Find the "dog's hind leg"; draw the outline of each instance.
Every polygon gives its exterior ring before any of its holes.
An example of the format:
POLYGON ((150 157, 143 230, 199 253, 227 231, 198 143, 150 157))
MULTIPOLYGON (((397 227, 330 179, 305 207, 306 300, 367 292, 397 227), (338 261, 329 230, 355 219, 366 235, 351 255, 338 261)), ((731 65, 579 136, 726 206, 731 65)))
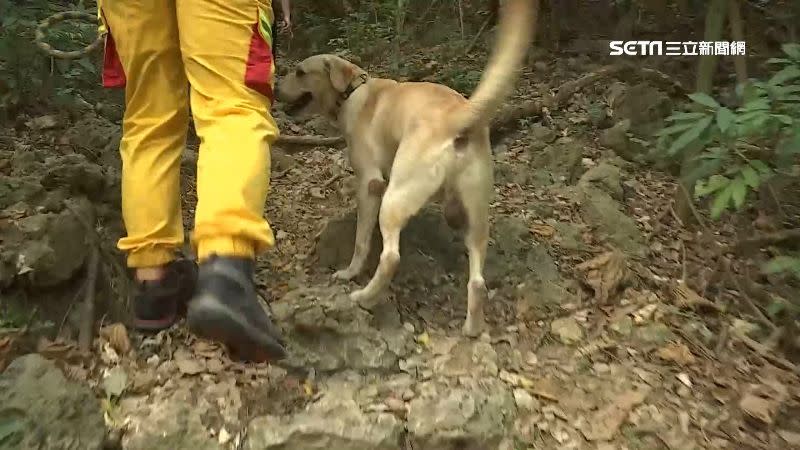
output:
POLYGON ((469 258, 469 279, 467 287, 467 314, 462 329, 463 334, 470 337, 475 337, 481 334, 485 326, 485 319, 484 308, 489 296, 483 272, 489 237, 489 207, 493 181, 490 165, 477 164, 460 174, 457 183, 458 193, 466 212, 467 226, 465 241, 469 258))
POLYGON ((357 220, 354 250, 351 261, 348 267, 333 274, 333 279, 350 280, 359 274, 362 270, 369 254, 372 237, 378 218, 382 194, 383 178, 378 169, 374 173, 366 172, 360 176, 357 194, 357 220))
MULTIPOLYGON (((400 251, 399 247, 400 233, 411 217, 416 214, 440 187, 444 179, 444 168, 435 164, 428 170, 420 170, 418 161, 409 161, 398 157, 395 161, 390 180, 382 201, 379 218, 380 228, 383 240, 383 247, 378 268, 370 281, 363 289, 351 293, 351 299, 357 302, 371 302, 391 281, 396 271, 400 258, 400 251)), ((402 148, 397 153, 401 154, 402 148)))

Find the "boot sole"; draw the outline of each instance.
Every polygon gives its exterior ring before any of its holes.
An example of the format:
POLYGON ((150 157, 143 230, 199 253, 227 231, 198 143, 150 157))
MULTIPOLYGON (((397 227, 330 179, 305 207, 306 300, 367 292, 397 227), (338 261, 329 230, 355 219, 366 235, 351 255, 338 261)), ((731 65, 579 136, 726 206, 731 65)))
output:
POLYGON ((200 296, 193 299, 188 309, 187 320, 189 329, 196 334, 205 338, 223 343, 235 351, 240 358, 247 360, 260 362, 284 359, 287 355, 286 349, 266 332, 258 329, 240 314, 231 310, 212 297, 208 296, 200 296))

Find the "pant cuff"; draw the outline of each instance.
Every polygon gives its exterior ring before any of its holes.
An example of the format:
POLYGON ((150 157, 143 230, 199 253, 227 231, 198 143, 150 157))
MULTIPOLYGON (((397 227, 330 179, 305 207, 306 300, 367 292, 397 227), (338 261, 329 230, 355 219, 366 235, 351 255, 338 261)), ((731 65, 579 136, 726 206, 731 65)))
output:
POLYGON ((138 250, 134 250, 129 253, 127 257, 127 266, 130 268, 138 268, 163 266, 176 259, 175 249, 160 247, 153 248, 138 250))
POLYGON ((197 244, 197 254, 199 262, 205 260, 215 254, 219 256, 236 257, 255 259, 255 247, 252 241, 246 239, 226 237, 215 237, 200 240, 197 244))

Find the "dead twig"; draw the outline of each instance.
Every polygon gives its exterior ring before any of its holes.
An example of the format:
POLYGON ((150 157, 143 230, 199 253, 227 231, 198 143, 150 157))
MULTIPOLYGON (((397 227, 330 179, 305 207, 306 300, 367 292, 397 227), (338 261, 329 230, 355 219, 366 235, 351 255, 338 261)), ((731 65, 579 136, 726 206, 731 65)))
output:
POLYGON ((474 48, 485 29, 491 21, 495 14, 491 13, 487 15, 487 17, 470 43, 464 52, 464 54, 470 53, 474 48))
POLYGON ((340 136, 336 137, 325 137, 309 135, 296 136, 294 135, 281 135, 275 140, 275 145, 301 146, 333 146, 345 143, 344 138, 340 136))

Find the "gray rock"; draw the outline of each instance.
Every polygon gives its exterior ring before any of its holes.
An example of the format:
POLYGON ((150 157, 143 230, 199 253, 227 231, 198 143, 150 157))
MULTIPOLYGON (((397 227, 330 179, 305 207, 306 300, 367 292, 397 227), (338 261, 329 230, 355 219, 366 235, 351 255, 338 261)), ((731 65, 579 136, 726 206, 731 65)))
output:
POLYGON ((100 404, 88 387, 68 380, 54 364, 37 354, 30 354, 18 358, 12 362, 0 376, 0 449, 81 450, 98 450, 102 448, 106 432, 100 404))
POLYGON ((529 230, 525 222, 516 217, 498 216, 492 229, 493 244, 487 252, 485 271, 487 285, 491 288, 517 288, 517 292, 509 293, 518 299, 518 312, 524 315, 530 312, 548 311, 562 304, 574 301, 575 297, 568 289, 571 284, 562 277, 553 259, 544 245, 532 242, 529 230))
POLYGON ((583 330, 576 320, 571 317, 555 319, 551 324, 551 331, 564 345, 572 345, 583 339, 583 330))
POLYGON ((578 186, 594 186, 606 192, 616 200, 623 200, 623 191, 621 170, 616 166, 606 163, 602 163, 586 171, 578 182, 578 186))
POLYGON ((48 189, 55 189, 64 188, 74 195, 83 195, 92 200, 101 200, 106 197, 109 184, 105 174, 100 166, 89 162, 83 155, 77 154, 48 158, 45 162, 45 173, 42 179, 42 185, 48 189))
POLYGON ((447 377, 476 376, 497 376, 499 372, 498 363, 498 355, 490 343, 470 339, 468 340, 459 338, 439 336, 433 337, 430 346, 437 355, 432 358, 431 364, 434 374, 447 377))
POLYGON ((569 138, 562 138, 557 141, 540 152, 533 158, 531 169, 545 169, 551 172, 553 178, 557 183, 573 184, 579 177, 583 169, 581 162, 583 154, 583 146, 569 138))
POLYGON ((607 193, 598 189, 590 187, 584 187, 580 194, 581 213, 585 222, 591 226, 618 249, 635 256, 642 257, 647 253, 644 236, 637 226, 635 221, 621 210, 621 205, 607 193))
POLYGON ((33 204, 44 197, 45 191, 40 182, 40 178, 36 176, 27 176, 21 177, 0 175, 0 209, 4 209, 20 202, 24 202, 29 204, 33 204))
POLYGON ((664 118, 671 113, 673 106, 669 97, 663 92, 645 83, 641 83, 631 87, 627 87, 617 94, 612 101, 612 106, 615 121, 624 120, 630 120, 632 132, 641 137, 650 135, 662 127, 664 118))
MULTIPOLYGON (((69 209, 57 214, 51 213, 32 215, 19 220, 13 230, 7 230, 5 242, 14 254, 13 258, 18 274, 23 275, 34 285, 45 287, 54 286, 70 279, 83 265, 88 253, 86 242, 86 228, 69 209)), ((76 209, 86 211, 92 206, 85 203, 78 203, 76 209)), ((92 217, 87 212, 85 217, 92 217)))
POLYGON ((557 137, 557 133, 550 128, 540 124, 534 124, 531 128, 531 132, 534 138, 538 141, 543 142, 547 144, 554 142, 557 137))
POLYGON ((409 440, 415 450, 436 450, 456 448, 464 450, 485 450, 498 448, 506 435, 516 415, 516 409, 513 395, 507 386, 496 378, 475 379, 466 377, 461 383, 453 387, 441 381, 432 381, 418 387, 421 394, 410 402, 407 421, 409 440))
POLYGON ((599 144, 612 150, 619 155, 628 154, 629 139, 627 132, 628 133, 630 129, 630 120, 623 120, 602 132, 599 139, 599 144))
POLYGON ((545 221, 556 230, 556 239, 559 247, 567 250, 576 251, 584 251, 587 247, 583 241, 581 227, 573 223, 567 222, 560 222, 552 219, 545 221))
POLYGON ((159 392, 160 395, 122 398, 120 405, 122 414, 130 421, 128 430, 123 437, 123 447, 127 450, 146 450, 159 449, 182 450, 222 450, 223 448, 202 423, 202 417, 212 409, 217 410, 219 405, 201 407, 197 400, 204 397, 203 393, 198 394, 197 387, 187 382, 178 384, 176 389, 170 393, 159 392))
MULTIPOLYGON (((431 283, 432 275, 444 272, 452 273, 459 277, 465 277, 465 249, 462 238, 448 226, 442 214, 434 205, 430 205, 411 219, 401 234, 400 246, 401 262, 393 281, 402 283, 412 279, 416 283, 431 283)), ((354 247, 357 214, 354 210, 336 218, 332 219, 327 222, 317 242, 316 251, 319 266, 328 269, 336 269, 345 268, 351 260, 354 247)), ((362 276, 371 277, 377 266, 382 245, 379 230, 377 226, 373 234, 370 253, 362 276)))
POLYGON ((301 288, 287 293, 282 299, 271 304, 274 319, 285 331, 290 353, 289 364, 300 366, 314 366, 317 370, 330 371, 347 367, 356 370, 379 369, 396 369, 400 358, 410 351, 413 345, 413 334, 402 326, 396 306, 388 302, 381 303, 371 311, 351 301, 344 288, 340 286, 324 288, 301 288))
POLYGON ((304 411, 288 416, 268 415, 254 419, 249 425, 247 431, 248 439, 245 448, 251 450, 402 450, 404 429, 402 421, 392 414, 381 412, 365 412, 358 403, 359 381, 353 381, 337 379, 328 382, 321 390, 324 394, 318 401, 308 406, 304 411))

